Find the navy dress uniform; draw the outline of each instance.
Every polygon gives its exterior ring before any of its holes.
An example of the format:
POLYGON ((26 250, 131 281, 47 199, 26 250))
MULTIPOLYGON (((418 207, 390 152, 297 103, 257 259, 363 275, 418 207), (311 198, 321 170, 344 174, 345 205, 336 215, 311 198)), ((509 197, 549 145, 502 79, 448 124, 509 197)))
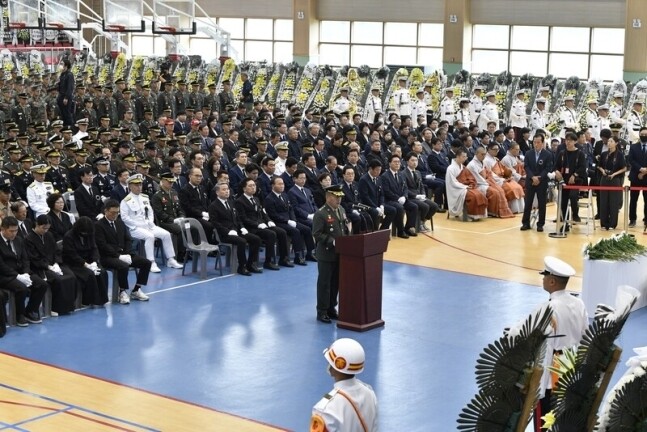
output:
POLYGON ((359 380, 354 376, 364 371, 365 359, 365 353, 361 345, 355 340, 348 338, 341 338, 332 343, 323 353, 325 359, 333 370, 328 372, 335 378, 334 388, 329 392, 313 407, 309 432, 378 432, 378 417, 377 398, 371 386, 359 380))
MULTIPOLYGON (((47 172, 45 176, 45 180, 53 185, 54 189, 62 193, 66 192, 72 188, 69 181, 69 174, 67 168, 59 165, 54 166, 50 164, 50 167, 47 172)), ((59 157, 60 159, 60 153, 55 149, 47 152, 46 155, 47 159, 59 157)))
POLYGON ((325 323, 329 323, 338 316, 336 311, 339 276, 339 255, 335 249, 335 238, 349 234, 349 223, 343 208, 340 204, 344 193, 340 185, 326 187, 327 203, 314 213, 312 230, 316 243, 316 255, 318 262, 317 297, 317 320, 325 323), (334 196, 335 205, 329 205, 328 195, 334 196))

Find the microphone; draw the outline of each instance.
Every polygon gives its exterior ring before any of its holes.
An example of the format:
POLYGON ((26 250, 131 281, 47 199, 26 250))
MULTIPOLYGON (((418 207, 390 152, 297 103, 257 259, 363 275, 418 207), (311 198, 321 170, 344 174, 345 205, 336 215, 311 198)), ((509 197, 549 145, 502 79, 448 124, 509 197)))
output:
POLYGON ((359 203, 355 203, 357 204, 352 204, 351 208, 355 210, 362 211, 367 211, 372 207, 359 203))

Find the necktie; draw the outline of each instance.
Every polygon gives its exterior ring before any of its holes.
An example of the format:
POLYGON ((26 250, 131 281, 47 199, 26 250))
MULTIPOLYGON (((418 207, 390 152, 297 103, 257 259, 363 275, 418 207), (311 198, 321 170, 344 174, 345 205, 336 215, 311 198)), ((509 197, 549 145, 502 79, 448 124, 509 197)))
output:
POLYGON ((225 206, 228 211, 231 211, 230 207, 227 201, 225 201, 224 204, 225 206))
POLYGON ((536 152, 536 162, 538 163, 540 156, 540 152, 536 152))
POLYGON ((307 200, 308 196, 307 198, 307 193, 305 192, 305 188, 301 188, 301 190, 303 194, 306 198, 307 200))
POLYGON ((9 249, 13 251, 11 246, 11 242, 10 240, 6 240, 7 245, 9 249))
POLYGON ((374 184, 376 184, 376 178, 372 178, 373 185, 374 184))
POLYGON ((111 228, 116 232, 116 228, 114 222, 111 221, 110 224, 111 228))
POLYGON ((27 231, 23 222, 21 225, 20 223, 20 229, 24 236, 27 237, 27 231))
POLYGON ((643 144, 642 146, 642 150, 644 154, 645 153, 647 152, 647 144, 643 144))

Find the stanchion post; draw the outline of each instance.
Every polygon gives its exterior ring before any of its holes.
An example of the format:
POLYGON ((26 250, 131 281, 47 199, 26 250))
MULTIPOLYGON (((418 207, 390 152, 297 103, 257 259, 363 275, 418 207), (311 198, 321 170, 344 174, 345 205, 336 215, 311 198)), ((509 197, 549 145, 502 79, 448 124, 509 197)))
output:
POLYGON ((624 186, 624 210, 625 208, 624 215, 624 232, 627 232, 628 228, 629 212, 630 190, 630 186, 624 186))
POLYGON ((554 238, 566 238, 567 236, 564 229, 562 231, 562 223, 561 204, 562 198, 564 181, 560 181, 558 184, 557 206, 556 228, 556 232, 552 233, 549 233, 549 237, 554 238))

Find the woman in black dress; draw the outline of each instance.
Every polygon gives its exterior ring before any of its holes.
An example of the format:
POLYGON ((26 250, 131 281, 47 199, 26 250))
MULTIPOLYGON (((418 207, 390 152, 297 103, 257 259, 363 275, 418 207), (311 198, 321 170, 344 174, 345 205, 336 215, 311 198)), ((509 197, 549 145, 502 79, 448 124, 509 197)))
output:
POLYGON ((63 211, 65 204, 62 194, 54 193, 47 197, 46 202, 50 210, 47 215, 50 221, 50 228, 49 232, 53 235, 56 242, 60 241, 68 231, 72 229, 73 223, 70 216, 67 212, 63 211))
POLYGON ((77 220, 72 229, 66 233, 63 239, 63 257, 64 263, 68 265, 82 285, 83 289, 82 305, 88 305, 101 306, 108 302, 107 287, 108 280, 106 271, 99 266, 100 256, 95 241, 95 228, 91 219, 87 217, 82 217, 77 220))
MULTIPOLYGON (((617 141, 612 137, 607 140, 608 150, 601 154, 598 169, 600 173, 600 186, 607 186, 622 187, 626 170, 626 166, 624 154, 618 147, 617 141)), ((600 222, 601 227, 607 230, 616 228, 618 220, 618 214, 623 202, 623 193, 621 190, 615 191, 608 191, 602 190, 600 193, 600 206, 599 210, 600 222)))

